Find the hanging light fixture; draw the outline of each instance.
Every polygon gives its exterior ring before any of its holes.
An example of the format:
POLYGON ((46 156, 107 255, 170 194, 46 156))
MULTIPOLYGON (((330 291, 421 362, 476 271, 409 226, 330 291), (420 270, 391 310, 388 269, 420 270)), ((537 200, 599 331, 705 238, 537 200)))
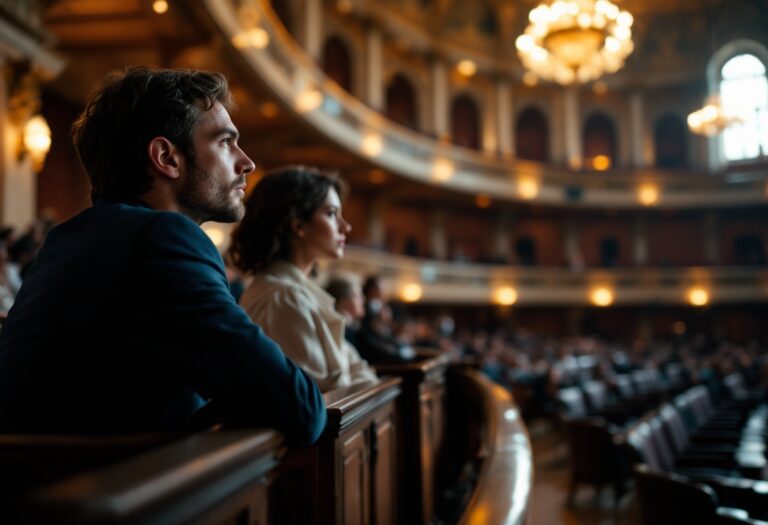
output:
POLYGON ((593 81, 607 73, 613 73, 622 68, 626 58, 634 49, 631 30, 634 20, 629 12, 621 10, 609 0, 557 0, 543 2, 529 13, 529 25, 516 41, 518 53, 525 67, 541 78, 565 85, 593 81))
POLYGON ((718 96, 714 95, 709 97, 703 107, 689 114, 687 118, 687 123, 690 130, 694 133, 710 137, 716 135, 729 126, 742 121, 739 117, 727 114, 723 108, 718 96))

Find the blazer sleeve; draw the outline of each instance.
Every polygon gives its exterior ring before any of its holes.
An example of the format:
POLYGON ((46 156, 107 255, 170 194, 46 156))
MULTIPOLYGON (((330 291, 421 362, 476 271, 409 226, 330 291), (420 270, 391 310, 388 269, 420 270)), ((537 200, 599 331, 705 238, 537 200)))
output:
POLYGON ((310 444, 318 439, 326 423, 326 411, 322 396, 316 384, 279 349, 235 302, 229 291, 222 260, 215 247, 198 225, 179 213, 162 213, 148 225, 142 246, 137 246, 136 263, 141 282, 132 284, 146 296, 132 307, 139 333, 149 341, 153 361, 204 397, 215 400, 220 410, 244 423, 275 428, 285 433, 289 442, 294 445, 310 444))

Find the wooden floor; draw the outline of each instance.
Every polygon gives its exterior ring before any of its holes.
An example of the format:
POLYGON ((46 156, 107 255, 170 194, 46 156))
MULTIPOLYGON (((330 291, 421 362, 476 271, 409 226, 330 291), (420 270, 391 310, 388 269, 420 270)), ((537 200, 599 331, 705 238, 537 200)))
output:
POLYGON ((528 425, 533 448, 535 471, 533 498, 530 520, 531 525, 555 525, 559 524, 572 525, 640 525, 639 512, 635 496, 631 493, 623 498, 618 509, 614 510, 612 490, 607 486, 597 494, 592 487, 584 486, 579 489, 573 507, 566 505, 569 477, 568 450, 564 439, 553 430, 548 422, 537 420, 528 425))

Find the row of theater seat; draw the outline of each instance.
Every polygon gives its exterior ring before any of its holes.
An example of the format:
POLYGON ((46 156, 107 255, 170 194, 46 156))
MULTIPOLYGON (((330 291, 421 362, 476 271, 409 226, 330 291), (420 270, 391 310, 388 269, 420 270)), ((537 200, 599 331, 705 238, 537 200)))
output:
MULTIPOLYGON (((644 523, 657 523, 665 494, 660 488, 684 480, 707 483, 724 502, 749 513, 750 517, 768 518, 768 497, 762 493, 768 490, 768 483, 763 482, 766 465, 766 440, 768 424, 768 408, 763 402, 764 392, 748 392, 740 374, 732 374, 723 381, 724 390, 730 395, 728 400, 715 407, 709 390, 703 386, 693 387, 647 413, 623 431, 599 416, 599 409, 584 417, 566 418, 572 465, 571 501, 579 483, 603 484, 612 483, 617 504, 624 492, 634 462, 646 465, 635 469, 643 507, 644 523), (662 478, 666 481, 655 484, 650 481, 662 478)), ((713 512, 712 520, 741 519, 729 513, 727 518, 713 512)), ((583 388, 585 396, 589 400, 593 385, 585 384, 583 388)), ((660 395, 664 389, 660 386, 657 390, 648 390, 646 394, 660 395)), ((575 399, 575 392, 567 395, 575 399)))
POLYGON ((667 367, 664 376, 656 369, 638 369, 629 374, 619 374, 610 378, 610 384, 601 380, 589 380, 580 385, 559 389, 557 396, 559 407, 558 413, 561 420, 566 422, 590 416, 602 417, 612 424, 623 425, 658 405, 661 399, 683 390, 685 386, 681 374, 674 372, 677 368, 667 367))

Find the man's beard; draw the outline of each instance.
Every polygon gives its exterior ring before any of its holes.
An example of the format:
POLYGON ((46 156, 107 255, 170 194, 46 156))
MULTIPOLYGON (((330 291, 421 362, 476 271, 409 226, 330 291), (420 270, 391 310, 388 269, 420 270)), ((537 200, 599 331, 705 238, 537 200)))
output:
POLYGON ((233 200, 231 195, 235 188, 245 183, 244 176, 225 188, 221 185, 216 186, 216 182, 211 175, 206 173, 195 165, 192 165, 178 198, 179 203, 185 212, 199 223, 210 221, 226 223, 237 222, 244 216, 245 208, 242 200, 233 200))

